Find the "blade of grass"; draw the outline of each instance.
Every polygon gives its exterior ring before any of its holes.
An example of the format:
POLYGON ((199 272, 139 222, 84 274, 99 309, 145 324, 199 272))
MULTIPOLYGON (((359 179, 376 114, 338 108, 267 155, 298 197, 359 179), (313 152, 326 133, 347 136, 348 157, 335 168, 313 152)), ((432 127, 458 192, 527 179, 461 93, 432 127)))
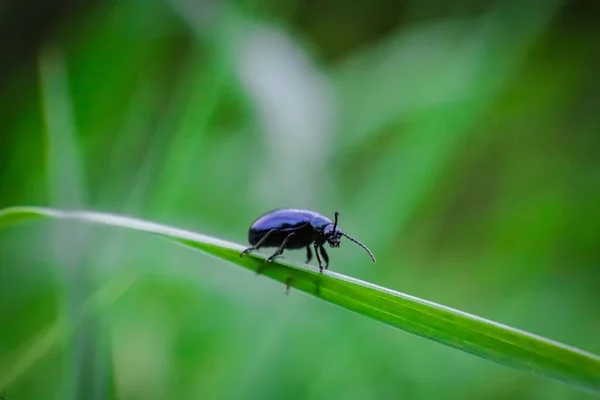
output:
POLYGON ((0 393, 11 385, 28 371, 41 359, 46 356, 58 346, 66 344, 69 340, 73 340, 73 335, 77 328, 86 322, 86 318, 113 303, 136 283, 138 275, 128 274, 123 274, 120 278, 114 279, 103 287, 95 291, 83 302, 75 319, 60 317, 37 334, 29 343, 12 355, 0 361, 0 393))
MULTIPOLYGON (((39 60, 42 108, 46 124, 47 148, 46 160, 49 177, 49 200, 54 207, 83 207, 86 198, 80 147, 76 130, 73 106, 69 91, 69 74, 66 63, 66 56, 60 46, 50 45, 43 52, 39 60)), ((74 321, 80 318, 78 314, 79 304, 84 301, 91 289, 87 277, 88 269, 86 232, 79 225, 74 232, 73 227, 56 226, 52 237, 56 264, 62 266, 62 279, 65 286, 67 295, 64 301, 64 308, 70 319, 74 321)), ((65 374, 66 392, 66 399, 76 399, 80 397, 97 398, 94 394, 102 391, 104 384, 96 387, 89 381, 92 376, 103 382, 102 369, 96 365, 95 358, 103 351, 98 336, 100 321, 93 318, 79 325, 69 349, 70 355, 67 362, 69 373, 65 374)))
POLYGON ((44 217, 74 221, 128 229, 157 235, 204 252, 261 274, 331 303, 394 327, 495 362, 555 379, 591 392, 600 393, 600 356, 504 325, 386 288, 329 271, 320 274, 316 269, 280 260, 267 265, 261 255, 251 254, 240 259, 239 254, 243 246, 204 235, 143 220, 118 215, 84 211, 67 211, 38 207, 12 207, 0 211, 0 228, 16 222, 44 217))

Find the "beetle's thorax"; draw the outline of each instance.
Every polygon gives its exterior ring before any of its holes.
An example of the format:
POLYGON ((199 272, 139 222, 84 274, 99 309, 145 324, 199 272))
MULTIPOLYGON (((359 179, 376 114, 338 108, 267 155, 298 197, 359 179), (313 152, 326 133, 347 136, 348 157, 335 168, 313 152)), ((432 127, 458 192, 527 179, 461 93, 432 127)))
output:
POLYGON ((318 215, 311 219, 310 224, 313 228, 315 231, 323 233, 325 229, 327 226, 332 224, 332 221, 328 219, 328 218, 321 215, 318 215))
POLYGON ((341 236, 342 238, 342 232, 339 227, 335 224, 328 218, 321 215, 317 215, 311 220, 310 224, 314 230, 314 241, 319 245, 323 244, 327 242, 331 247, 339 247, 341 236))

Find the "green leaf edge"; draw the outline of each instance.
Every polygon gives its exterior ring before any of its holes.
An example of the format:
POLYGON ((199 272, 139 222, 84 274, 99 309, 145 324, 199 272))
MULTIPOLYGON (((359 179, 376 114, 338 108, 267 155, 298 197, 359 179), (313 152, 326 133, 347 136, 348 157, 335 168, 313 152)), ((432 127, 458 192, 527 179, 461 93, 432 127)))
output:
POLYGON ((200 250, 212 256, 246 268, 333 304, 379 321, 391 326, 465 352, 511 367, 554 379, 591 393, 600 393, 600 356, 536 335, 393 290, 330 271, 319 272, 307 265, 294 264, 280 259, 266 265, 263 255, 252 253, 239 258, 239 254, 245 247, 237 244, 201 234, 140 219, 114 214, 89 211, 70 211, 41 207, 8 207, 0 211, 0 228, 43 217, 88 223, 128 229, 158 235, 180 244, 200 250))

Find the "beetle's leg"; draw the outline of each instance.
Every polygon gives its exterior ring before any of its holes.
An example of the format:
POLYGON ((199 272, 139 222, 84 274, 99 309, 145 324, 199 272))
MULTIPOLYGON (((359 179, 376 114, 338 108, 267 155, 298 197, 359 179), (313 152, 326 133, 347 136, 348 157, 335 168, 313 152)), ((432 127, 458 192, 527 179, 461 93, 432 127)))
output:
POLYGON ((286 295, 289 294, 290 285, 293 280, 292 278, 288 277, 286 280, 286 295))
POLYGON ((314 247, 316 256, 318 261, 320 272, 324 271, 323 270, 322 264, 318 249, 318 245, 315 243, 314 242, 314 247))
POLYGON ((322 244, 319 247, 320 252, 325 262, 325 269, 328 269, 329 259, 329 257, 325 249, 322 244))
POLYGON ((276 231, 276 229, 272 229, 264 235, 255 246, 251 246, 242 251, 239 255, 241 257, 245 254, 251 251, 259 249, 262 245, 272 233, 276 231))
POLYGON ((312 252, 310 246, 308 246, 306 247, 307 253, 307 258, 305 263, 308 264, 312 259, 312 252))
POLYGON ((285 247, 290 238, 296 234, 292 232, 285 238, 274 254, 269 257, 266 261, 267 262, 271 262, 278 256, 282 254, 285 247))

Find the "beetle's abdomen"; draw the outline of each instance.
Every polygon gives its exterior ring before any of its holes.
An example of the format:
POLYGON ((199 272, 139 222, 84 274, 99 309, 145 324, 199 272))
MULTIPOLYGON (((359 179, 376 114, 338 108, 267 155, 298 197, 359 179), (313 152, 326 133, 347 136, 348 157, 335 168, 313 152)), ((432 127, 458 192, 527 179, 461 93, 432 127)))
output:
POLYGON ((262 242, 260 247, 277 247, 281 245, 287 236, 294 233, 284 248, 291 249, 302 248, 311 243, 313 238, 313 229, 309 223, 317 214, 311 211, 294 209, 278 209, 265 214, 257 219, 250 228, 248 236, 249 243, 253 246, 257 245, 271 230, 273 232, 262 242))
POLYGON ((289 229, 298 228, 310 222, 317 215, 313 212, 303 210, 287 209, 279 209, 268 213, 260 217, 252 224, 251 229, 262 231, 267 231, 271 229, 289 229))
MULTIPOLYGON (((264 242, 262 242, 260 247, 278 247, 282 244, 286 237, 292 233, 295 234, 290 238, 285 247, 287 249, 298 249, 308 246, 312 241, 312 229, 308 223, 300 228, 279 230, 273 231, 264 242)), ((269 231, 250 229, 248 237, 250 245, 255 246, 269 231)))

